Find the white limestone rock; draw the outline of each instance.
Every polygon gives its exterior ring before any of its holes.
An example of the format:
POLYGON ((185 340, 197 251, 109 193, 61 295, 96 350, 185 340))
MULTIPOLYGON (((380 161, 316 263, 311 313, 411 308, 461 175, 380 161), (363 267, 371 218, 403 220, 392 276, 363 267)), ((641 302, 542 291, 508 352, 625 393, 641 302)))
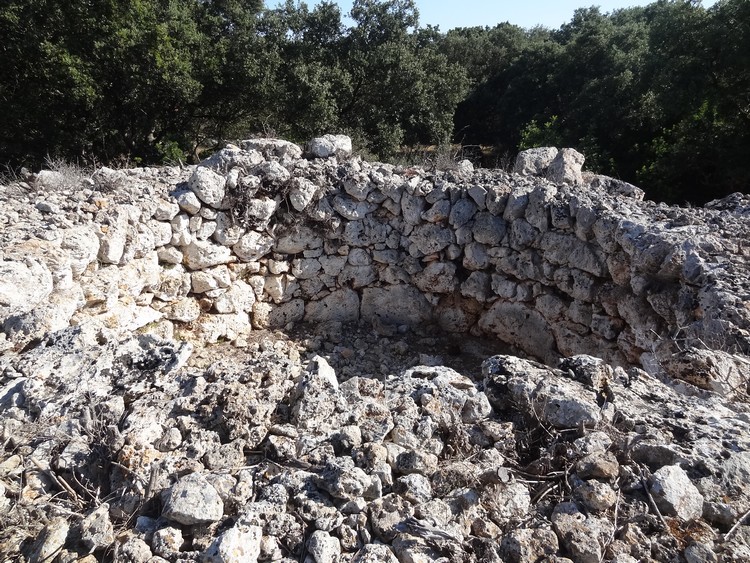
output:
POLYGON ((235 280, 230 286, 226 292, 214 299, 214 309, 221 314, 226 314, 238 312, 251 312, 256 300, 255 294, 252 287, 242 280, 235 280))
POLYGON ((201 559, 202 563, 256 563, 261 553, 261 546, 263 535, 261 527, 244 525, 240 523, 234 526, 217 537, 211 545, 203 554, 201 559))
POLYGON ((226 192, 225 187, 226 181, 224 176, 215 172, 211 169, 205 166, 197 166, 194 171, 188 182, 189 187, 202 202, 212 207, 219 208, 224 200, 226 192))
POLYGON ((109 223, 100 225, 97 234, 100 242, 98 256, 99 260, 104 263, 111 264, 119 264, 123 257, 127 241, 128 229, 128 215, 118 210, 111 215, 109 223))
POLYGON ((223 265, 203 270, 197 271, 191 273, 191 282, 192 292, 197 294, 209 292, 216 289, 228 288, 231 284, 231 280, 228 268, 223 265))
MULTIPOLYGON (((184 258, 184 264, 189 268, 193 270, 201 270, 215 266, 235 262, 237 258, 232 254, 232 250, 224 246, 220 246, 208 241, 204 241, 194 240, 183 250, 184 258)), ((240 252, 235 253, 242 259, 240 252)))
POLYGON ((303 319, 305 312, 305 305, 303 299, 294 299, 290 301, 279 305, 272 305, 268 303, 260 302, 256 302, 253 306, 252 321, 253 327, 260 329, 277 329, 286 327, 290 323, 298 322, 303 319))
POLYGON ((563 148, 559 152, 549 164, 547 170, 546 175, 547 179, 558 184, 566 183, 573 185, 579 185, 583 184, 582 167, 585 160, 585 156, 571 148, 563 148))
POLYGON ((209 168, 220 174, 226 174, 234 169, 238 168, 246 172, 252 170, 256 165, 261 164, 264 160, 263 155, 258 150, 254 150, 244 144, 242 149, 235 146, 228 146, 220 150, 201 162, 200 166, 209 168))
POLYGON ((99 250, 99 240, 94 229, 89 226, 78 226, 65 231, 61 247, 69 252, 70 262, 73 277, 76 278, 80 276, 92 262, 96 260, 99 250))
POLYGON ((196 299, 186 297, 176 301, 165 307, 162 311, 167 319, 169 320, 187 323, 196 321, 201 315, 201 309, 196 299))
POLYGON ((115 541, 114 528, 109 516, 109 509, 110 507, 108 503, 103 503, 81 521, 81 540, 88 549, 93 550, 100 548, 106 548, 115 541))
POLYGON ((514 173, 524 175, 543 176, 552 162, 558 154, 558 149, 554 147, 539 147, 522 151, 517 155, 513 170, 514 173))
POLYGON ((228 214, 224 212, 219 212, 216 217, 215 230, 212 235, 216 242, 224 246, 230 247, 238 243, 244 232, 244 231, 240 225, 236 224, 228 214))
POLYGON ((669 465, 662 467, 653 474, 650 489, 655 501, 663 512, 668 515, 675 516, 685 521, 697 519, 702 515, 704 499, 685 471, 679 465, 669 465))
POLYGON ((241 145, 242 150, 250 150, 259 151, 266 158, 276 157, 293 160, 301 158, 303 151, 299 146, 291 142, 279 139, 263 138, 242 140, 241 145))
POLYGON ((201 210, 201 202, 195 193, 195 192, 187 190, 183 190, 176 195, 177 204, 181 210, 191 215, 195 215, 201 210))
POLYGON ((292 179, 289 195, 290 202, 296 211, 304 211, 313 200, 318 190, 318 186, 308 179, 300 177, 296 177, 292 179))
POLYGON ((329 533, 322 530, 316 530, 311 535, 307 543, 307 550, 313 558, 316 563, 327 563, 337 561, 341 554, 341 547, 338 538, 331 536, 329 533))
MULTIPOLYGON (((269 236, 253 231, 249 231, 239 239, 240 240, 231 248, 235 255, 243 262, 250 262, 260 259, 270 251, 274 243, 274 239, 269 236)), ((228 248, 222 247, 228 252, 228 248)))
POLYGON ((190 473, 176 482, 166 493, 165 502, 162 514, 165 518, 185 525, 206 524, 219 521, 223 517, 224 505, 216 489, 208 482, 204 476, 198 473, 190 473))
POLYGON ((341 158, 348 158, 352 153, 352 143, 351 138, 345 135, 332 135, 328 134, 323 136, 312 139, 308 144, 308 151, 313 158, 327 158, 333 156, 341 158))
POLYGON ((53 278, 48 268, 36 259, 29 257, 24 262, 12 261, 0 261, 0 319, 16 313, 28 311, 48 296, 53 290, 53 278))

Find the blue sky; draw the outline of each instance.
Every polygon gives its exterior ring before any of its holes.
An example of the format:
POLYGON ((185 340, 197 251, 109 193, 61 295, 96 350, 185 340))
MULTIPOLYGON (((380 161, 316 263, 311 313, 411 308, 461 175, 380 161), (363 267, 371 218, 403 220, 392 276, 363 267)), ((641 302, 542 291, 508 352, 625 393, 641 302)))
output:
MULTIPOLYGON (((454 27, 485 26, 492 26, 505 21, 527 28, 540 25, 556 29, 571 19, 576 8, 595 5, 601 7, 602 11, 607 12, 624 7, 648 5, 652 0, 602 0, 598 1, 574 0, 416 0, 419 9, 421 25, 438 25, 443 32, 454 27)), ((345 15, 351 9, 352 0, 338 0, 337 3, 345 15)), ((714 4, 716 0, 704 0, 702 4, 706 7, 714 4)), ((317 0, 307 0, 308 7, 317 4, 317 0)), ((266 4, 271 6, 281 3, 270 0, 266 4)))

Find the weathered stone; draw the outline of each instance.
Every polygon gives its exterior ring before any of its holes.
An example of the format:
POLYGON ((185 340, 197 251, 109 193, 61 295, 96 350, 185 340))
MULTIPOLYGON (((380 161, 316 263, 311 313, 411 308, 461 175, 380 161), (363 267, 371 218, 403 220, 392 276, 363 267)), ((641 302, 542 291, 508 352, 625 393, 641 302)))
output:
POLYGON ((562 148, 549 164, 547 169, 546 176, 549 180, 559 184, 566 183, 574 185, 579 185, 583 183, 581 169, 585 159, 582 154, 570 148, 562 148))
POLYGON ((311 229, 303 227, 294 230, 279 237, 273 247, 274 251, 281 254, 299 254, 306 250, 313 249, 317 249, 323 247, 323 239, 311 229))
POLYGON ((477 210, 476 204, 471 199, 461 199, 453 205, 449 217, 449 223, 456 229, 462 227, 472 220, 477 210))
POLYGON ((297 211, 303 211, 312 202, 314 197, 318 190, 318 187, 311 181, 304 178, 296 177, 292 179, 289 195, 289 198, 292 205, 297 211))
POLYGON ((404 285, 396 285, 382 288, 365 288, 362 293, 361 314, 362 318, 370 320, 375 319, 384 324, 398 325, 407 324, 417 325, 428 321, 431 317, 431 307, 422 294, 415 288, 404 285))
POLYGON ((32 563, 43 563, 54 559, 58 553, 65 545, 70 526, 66 519, 58 517, 48 523, 43 529, 32 546, 29 561, 32 563))
POLYGON ((231 284, 231 280, 228 268, 223 265, 191 273, 191 287, 193 293, 204 293, 221 288, 228 288, 231 284))
POLYGON ((664 513, 676 516, 683 520, 691 520, 699 518, 703 511, 703 497, 683 469, 676 465, 662 467, 653 474, 653 480, 650 487, 654 499, 664 513))
POLYGON ((554 528, 561 542, 575 559, 583 563, 598 563, 602 557, 602 547, 591 529, 587 525, 592 519, 584 516, 573 503, 560 503, 555 508, 552 518, 554 528))
POLYGON ((188 186, 203 203, 216 208, 220 207, 225 197, 225 177, 204 166, 197 166, 194 171, 188 182, 188 186))
POLYGON ((254 231, 248 231, 231 249, 241 261, 248 262, 257 260, 270 251, 274 243, 273 238, 254 231))
POLYGON ((419 289, 425 292, 436 293, 451 293, 456 290, 458 282, 456 278, 456 266, 451 262, 432 262, 422 271, 414 276, 415 284, 419 289))
POLYGON ((109 516, 109 504, 104 503, 86 517, 81 523, 81 540, 89 550, 93 550, 107 547, 115 541, 114 528, 109 516))
POLYGON ((47 267, 32 258, 28 258, 25 262, 0 262, 0 311, 2 311, 2 318, 32 309, 35 305, 47 297, 53 291, 53 281, 52 276, 47 267))
POLYGON ((544 557, 553 556, 559 549, 557 537, 552 530, 541 528, 519 528, 511 531, 503 537, 500 547, 500 552, 504 559, 510 563, 533 563, 544 557))
POLYGON ((557 148, 553 147, 541 147, 529 149, 522 151, 517 155, 513 171, 517 174, 540 176, 546 174, 548 168, 558 154, 557 148))
POLYGON ((167 519, 186 525, 210 523, 219 521, 223 515, 224 505, 215 488, 208 482, 204 476, 198 473, 191 473, 181 479, 170 488, 167 494, 162 514, 167 519))
POLYGON ((237 524, 220 535, 203 554, 202 561, 206 563, 253 563, 257 562, 261 552, 262 528, 258 526, 249 526, 241 524, 237 524))
POLYGON ((300 299, 294 299, 280 305, 274 306, 267 303, 257 302, 253 305, 252 322, 254 327, 259 329, 274 328, 284 328, 290 323, 296 322, 303 319, 305 312, 305 307, 304 302, 300 299))
POLYGON ((257 138, 255 139, 243 140, 240 147, 244 150, 258 151, 268 158, 273 156, 281 158, 296 159, 301 158, 303 151, 299 146, 291 142, 279 139, 265 138, 257 138))
POLYGON ((452 231, 448 229, 442 228, 434 224, 427 224, 416 227, 410 238, 416 249, 424 255, 432 254, 441 251, 453 242, 455 237, 452 231))
POLYGON ((476 242, 493 246, 499 245, 505 235, 506 229, 506 224, 503 219, 488 212, 480 212, 475 217, 473 231, 473 237, 476 242))
POLYGON ((318 323, 319 322, 356 322, 359 317, 360 304, 357 292, 349 289, 344 289, 333 292, 319 301, 311 301, 305 307, 305 321, 318 323))
POLYGON ((310 155, 316 158, 327 158, 333 156, 344 158, 351 156, 352 150, 352 145, 351 138, 345 135, 325 135, 322 137, 318 137, 311 140, 308 144, 307 148, 310 155))
POLYGON ((535 310, 522 303, 511 303, 503 301, 498 301, 480 317, 479 326, 483 330, 494 334, 503 341, 517 346, 532 355, 552 363, 557 358, 556 344, 547 321, 535 310))

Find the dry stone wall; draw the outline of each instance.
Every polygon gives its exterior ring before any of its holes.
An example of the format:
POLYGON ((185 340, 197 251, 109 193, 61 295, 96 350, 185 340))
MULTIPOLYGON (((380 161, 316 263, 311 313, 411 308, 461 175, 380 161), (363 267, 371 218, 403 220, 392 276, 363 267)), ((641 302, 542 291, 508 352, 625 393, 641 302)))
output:
MULTIPOLYGON (((260 138, 225 148, 196 167, 97 171, 86 188, 5 194, 0 272, 0 312, 6 348, 31 346, 49 332, 96 317, 113 327, 146 330, 211 342, 226 338, 240 345, 253 329, 287 327, 291 322, 369 322, 385 334, 413 324, 435 323, 447 331, 495 337, 547 363, 576 354, 589 354, 619 365, 635 364, 729 394, 746 390, 750 347, 748 297, 750 199, 738 194, 696 210, 643 202, 640 189, 614 179, 581 172, 582 156, 571 149, 538 149, 520 154, 514 173, 473 168, 466 160, 447 172, 372 163, 351 156, 351 142, 341 135, 313 140, 306 155, 297 144, 260 138)), ((45 186, 55 185, 55 175, 45 174, 45 186)))

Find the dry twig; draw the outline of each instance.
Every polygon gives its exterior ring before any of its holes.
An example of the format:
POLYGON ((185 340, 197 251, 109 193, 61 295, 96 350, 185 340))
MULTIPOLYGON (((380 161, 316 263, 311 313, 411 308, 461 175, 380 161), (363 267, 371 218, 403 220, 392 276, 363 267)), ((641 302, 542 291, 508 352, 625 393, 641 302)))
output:
POLYGON ((666 520, 659 510, 653 497, 649 489, 645 474, 643 467, 639 464, 638 466, 640 474, 641 483, 648 498, 651 506, 655 513, 658 517, 663 525, 664 529, 671 535, 673 535, 671 530, 666 520))
POLYGON ((50 469, 45 468, 37 459, 32 456, 30 459, 32 463, 36 466, 38 470, 47 475, 62 491, 66 492, 73 502, 80 508, 84 506, 80 498, 72 487, 67 483, 63 477, 57 475, 50 469))
POLYGON ((750 517, 750 509, 744 514, 742 515, 729 531, 724 536, 723 541, 728 541, 737 531, 744 520, 750 517))

